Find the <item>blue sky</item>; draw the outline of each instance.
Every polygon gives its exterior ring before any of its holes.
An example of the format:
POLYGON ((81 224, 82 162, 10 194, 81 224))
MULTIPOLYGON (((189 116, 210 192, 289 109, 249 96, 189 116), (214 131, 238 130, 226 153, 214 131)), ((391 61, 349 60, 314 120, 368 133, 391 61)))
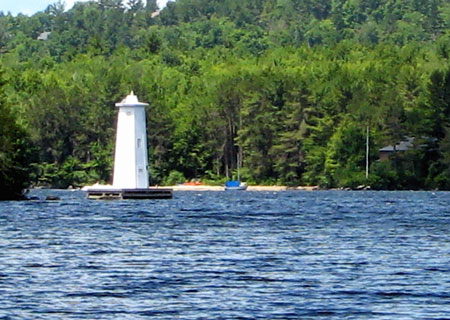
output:
MULTIPOLYGON (((58 0, 0 0, 0 11, 3 11, 5 13, 10 12, 14 15, 18 15, 16 14, 21 13, 28 15, 31 15, 39 11, 42 11, 46 9, 48 5, 55 3, 58 0)), ((70 0, 65 0, 66 5, 66 9, 70 9, 77 0, 70 0)), ((158 0, 159 7, 163 7, 166 4, 167 0, 158 0)), ((88 1, 86 0, 78 0, 79 1, 88 1)))

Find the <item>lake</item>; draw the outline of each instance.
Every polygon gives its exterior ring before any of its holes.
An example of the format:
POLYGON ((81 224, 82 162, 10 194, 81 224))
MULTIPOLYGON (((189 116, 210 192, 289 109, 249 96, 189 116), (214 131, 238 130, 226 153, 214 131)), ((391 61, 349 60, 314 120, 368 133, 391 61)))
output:
POLYGON ((370 319, 450 319, 450 192, 344 192, 340 191, 228 192, 175 192, 172 200, 108 201, 86 200, 83 191, 37 190, 30 194, 44 199, 48 194, 60 196, 61 201, 0 202, 0 319, 370 319))

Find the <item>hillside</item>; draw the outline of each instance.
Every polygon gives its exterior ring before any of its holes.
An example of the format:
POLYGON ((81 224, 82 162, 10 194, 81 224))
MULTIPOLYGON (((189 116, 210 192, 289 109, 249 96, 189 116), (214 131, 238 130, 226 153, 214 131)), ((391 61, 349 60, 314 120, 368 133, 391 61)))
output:
POLYGON ((33 16, 11 16, 0 12, 0 62, 5 72, 5 102, 18 117, 17 124, 32 140, 27 151, 35 153, 31 173, 32 183, 59 187, 76 186, 110 179, 114 138, 115 104, 132 89, 144 101, 149 102, 148 118, 151 179, 154 184, 175 183, 194 178, 219 182, 235 173, 238 150, 243 152, 242 178, 251 183, 298 185, 320 185, 326 187, 355 187, 362 184, 381 189, 450 189, 450 4, 443 0, 332 0, 221 0, 176 0, 159 12, 155 1, 129 0, 126 4, 119 0, 101 0, 79 3, 66 12, 60 1, 33 16), (387 160, 380 161, 379 148, 393 146, 412 137, 412 145, 406 150, 394 150, 387 160), (370 133, 370 172, 368 181, 365 176, 366 128, 370 133))

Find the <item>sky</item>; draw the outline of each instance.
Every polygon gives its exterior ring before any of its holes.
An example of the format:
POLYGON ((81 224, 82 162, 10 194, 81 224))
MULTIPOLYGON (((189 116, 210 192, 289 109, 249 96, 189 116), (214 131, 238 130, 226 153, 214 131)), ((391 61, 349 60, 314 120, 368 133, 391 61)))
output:
MULTIPOLYGON (((57 0, 0 0, 0 11, 3 11, 5 13, 11 12, 14 16, 20 13, 28 15, 32 15, 37 12, 45 10, 50 4, 57 2, 57 0)), ((76 1, 88 1, 86 0, 63 0, 66 4, 66 9, 70 9, 76 1)), ((160 8, 164 7, 168 0, 157 0, 158 4, 160 8)))

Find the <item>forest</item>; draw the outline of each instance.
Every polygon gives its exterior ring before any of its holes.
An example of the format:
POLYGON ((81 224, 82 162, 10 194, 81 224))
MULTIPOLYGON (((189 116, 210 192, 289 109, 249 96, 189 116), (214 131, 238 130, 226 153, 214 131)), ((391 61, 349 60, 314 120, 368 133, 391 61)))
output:
POLYGON ((69 11, 61 0, 31 16, 0 13, 0 197, 11 198, 30 186, 63 188, 111 182, 116 114, 115 104, 133 90, 141 101, 148 102, 147 119, 151 184, 169 185, 194 179, 221 185, 226 179, 235 178, 238 165, 242 179, 250 184, 299 186, 316 185, 325 188, 355 188, 363 184, 374 189, 429 189, 450 190, 450 2, 443 0, 175 0, 160 11, 155 0, 97 0, 77 3, 69 11), (369 173, 366 177, 366 144, 369 140, 369 173), (381 157, 380 149, 391 146, 388 157, 381 157), (410 141, 407 148, 396 148, 404 141, 410 141))

